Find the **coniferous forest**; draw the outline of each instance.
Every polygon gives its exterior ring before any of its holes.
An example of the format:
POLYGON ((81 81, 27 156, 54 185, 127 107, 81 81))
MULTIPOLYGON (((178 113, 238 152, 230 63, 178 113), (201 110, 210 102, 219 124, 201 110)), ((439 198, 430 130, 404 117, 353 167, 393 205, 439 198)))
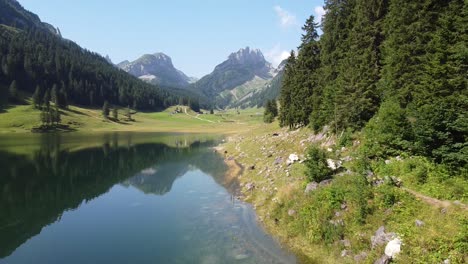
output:
POLYGON ((158 110, 168 106, 177 104, 182 96, 186 102, 190 96, 175 89, 153 86, 133 77, 111 65, 102 57, 96 53, 88 51, 71 41, 62 38, 59 30, 43 22, 34 14, 25 10, 19 3, 10 1, 0 1, 1 12, 0 29, 0 96, 3 100, 0 104, 4 104, 7 97, 11 103, 19 103, 18 91, 22 91, 32 95, 34 104, 40 104, 48 94, 55 98, 54 102, 63 107, 70 104, 101 107, 105 100, 114 105, 127 106, 142 110, 158 110))
POLYGON ((455 170, 466 168, 468 164, 468 92, 467 85, 468 59, 467 8, 463 0, 445 1, 423 0, 419 1, 385 0, 378 1, 360 0, 347 1, 337 0, 326 0, 325 5, 326 14, 323 19, 321 27, 323 33, 319 38, 319 26, 311 15, 303 27, 302 43, 297 55, 292 51, 285 70, 280 97, 280 124, 292 128, 309 126, 317 132, 326 126, 337 135, 342 133, 363 130, 365 140, 363 148, 368 157, 375 158, 399 154, 403 152, 428 157, 455 170))

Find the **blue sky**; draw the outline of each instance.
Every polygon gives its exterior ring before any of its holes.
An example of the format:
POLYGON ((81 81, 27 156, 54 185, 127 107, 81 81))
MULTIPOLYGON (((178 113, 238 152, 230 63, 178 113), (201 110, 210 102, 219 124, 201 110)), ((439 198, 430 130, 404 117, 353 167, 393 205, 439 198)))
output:
POLYGON ((300 45, 301 27, 310 15, 322 15, 323 0, 268 1, 238 0, 227 1, 213 0, 189 1, 173 0, 86 0, 72 1, 62 0, 18 0, 25 8, 39 15, 42 20, 60 28, 63 36, 76 42, 83 47, 101 54, 110 56, 113 62, 117 63, 126 59, 133 60, 146 53, 164 52, 171 57, 175 66, 190 76, 200 77, 211 72, 215 66, 225 60, 230 53, 246 46, 260 49, 268 60, 275 65, 292 49, 300 45))

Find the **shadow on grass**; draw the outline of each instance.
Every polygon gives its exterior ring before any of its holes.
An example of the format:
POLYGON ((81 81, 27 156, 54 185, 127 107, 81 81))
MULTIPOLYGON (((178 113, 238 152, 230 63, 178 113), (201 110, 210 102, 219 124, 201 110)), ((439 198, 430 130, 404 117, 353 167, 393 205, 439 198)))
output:
POLYGON ((40 133, 59 132, 72 132, 77 131, 76 129, 72 128, 68 125, 62 124, 58 124, 56 125, 42 125, 38 127, 35 127, 31 129, 31 132, 36 133, 40 133))
POLYGON ((86 116, 88 115, 82 112, 77 110, 71 109, 67 108, 69 109, 63 109, 64 114, 68 116, 69 115, 65 112, 69 112, 80 115, 86 115, 86 116))

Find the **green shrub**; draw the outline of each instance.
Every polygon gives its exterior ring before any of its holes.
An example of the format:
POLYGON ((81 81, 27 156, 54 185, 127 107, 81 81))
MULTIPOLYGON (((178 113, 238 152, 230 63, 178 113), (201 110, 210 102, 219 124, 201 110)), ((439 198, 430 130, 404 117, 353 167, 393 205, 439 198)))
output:
POLYGON ((383 103, 380 108, 377 114, 369 121, 364 130, 363 145, 363 149, 366 155, 371 158, 376 157, 385 158, 389 156, 395 156, 411 148, 411 143, 413 136, 410 124, 406 116, 406 110, 400 107, 398 102, 390 100, 383 103))
POLYGON ((330 178, 332 174, 332 170, 327 166, 327 156, 326 152, 317 146, 313 146, 308 149, 308 158, 305 162, 307 169, 306 174, 309 180, 310 181, 314 181, 319 182, 324 180, 330 178))
POLYGON ((272 113, 266 113, 266 111, 263 117, 264 122, 267 123, 272 123, 274 121, 274 117, 272 113))

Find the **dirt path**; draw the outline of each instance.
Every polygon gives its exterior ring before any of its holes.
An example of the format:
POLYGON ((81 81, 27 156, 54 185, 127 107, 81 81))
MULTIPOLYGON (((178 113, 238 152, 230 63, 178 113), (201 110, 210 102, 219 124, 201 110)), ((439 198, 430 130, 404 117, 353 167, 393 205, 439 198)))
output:
POLYGON ((212 123, 216 123, 216 122, 209 120, 200 118, 199 116, 200 114, 195 115, 197 116, 193 116, 189 114, 188 115, 187 108, 184 108, 185 112, 185 114, 196 119, 207 122, 212 123))
POLYGON ((468 209, 466 205, 462 203, 457 203, 449 201, 443 200, 439 200, 435 198, 427 196, 410 189, 403 187, 401 189, 409 193, 420 199, 426 203, 436 207, 448 207, 456 204, 461 208, 465 210, 468 209))

